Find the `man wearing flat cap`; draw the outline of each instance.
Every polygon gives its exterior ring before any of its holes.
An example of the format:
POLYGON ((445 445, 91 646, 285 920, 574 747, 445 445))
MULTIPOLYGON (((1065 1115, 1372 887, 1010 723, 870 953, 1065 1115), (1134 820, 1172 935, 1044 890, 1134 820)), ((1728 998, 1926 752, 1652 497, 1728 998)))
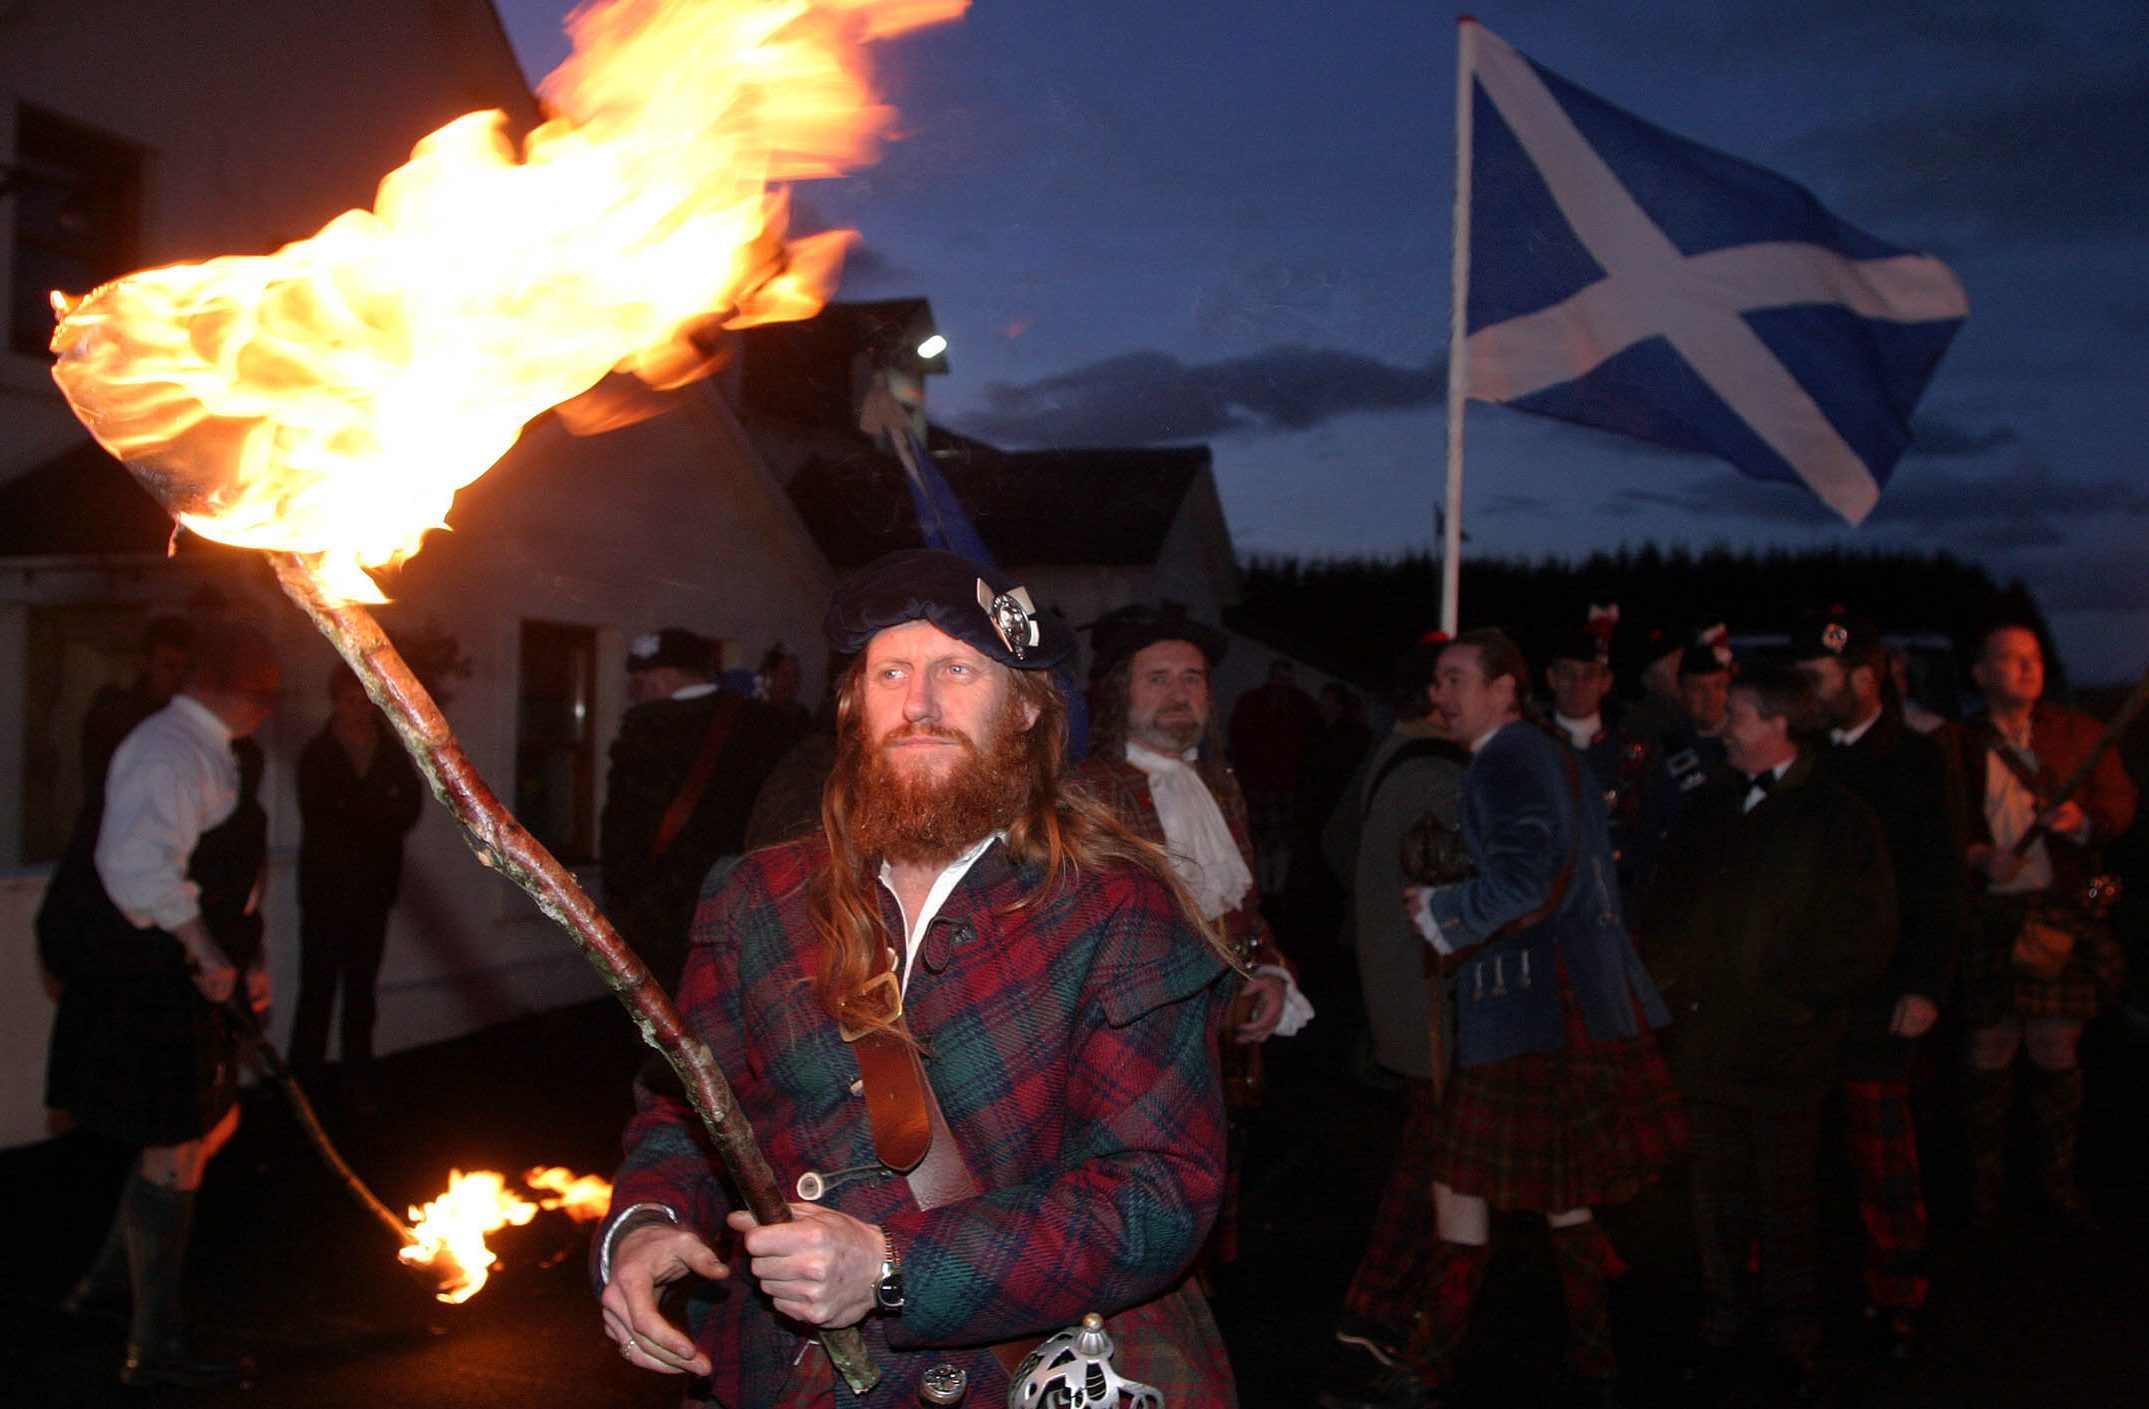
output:
POLYGON ((1927 1220, 1910 1089, 1918 1043, 1933 1027, 1948 989, 1966 915, 1960 879, 1967 840, 1960 786, 1940 745, 1907 727, 1898 709, 1887 708, 1888 654, 1876 626, 1864 617, 1833 608, 1807 615, 1792 636, 1791 659, 1812 684, 1828 730, 1828 747, 1816 751, 1821 771, 1859 796, 1876 815, 1896 883, 1897 941, 1886 974, 1851 1006, 1841 1057, 1840 1089, 1864 1235, 1865 1318, 1872 1349, 1890 1358, 1907 1358, 1915 1349, 1916 1318, 1927 1300, 1927 1220))
POLYGON ((838 684, 837 758, 816 834, 750 854, 699 906, 678 1002, 684 1019, 726 1072, 779 1180, 798 1191, 791 1222, 759 1227, 735 1203, 686 1103, 642 1083, 610 1216, 593 1248, 607 1333, 637 1367, 691 1376, 688 1403, 732 1406, 834 1404, 842 1391, 812 1333, 856 1325, 884 1375, 872 1402, 913 1405, 928 1374, 983 1406, 1007 1399, 1009 1367, 1037 1340, 1095 1311, 1107 1314, 1120 1374, 1156 1386, 1175 1409, 1233 1403, 1229 1368, 1207 1305, 1185 1275, 1216 1213, 1224 1172, 1224 1112, 1215 1054, 1231 963, 1201 924, 1168 860, 1085 795, 1062 787, 1066 708, 1049 672, 1073 651, 1072 631, 996 572, 946 552, 916 549, 884 557, 843 584, 826 617, 830 647, 854 658, 838 684))
POLYGON ((803 732, 801 724, 767 703, 719 688, 710 678, 717 661, 714 643, 684 628, 670 627, 639 636, 631 643, 627 663, 632 698, 612 747, 599 844, 606 913, 668 991, 675 985, 685 959, 689 925, 705 879, 718 862, 742 853, 747 820, 766 775, 803 732))
MULTIPOLYGON (((1191 618, 1176 602, 1157 607, 1138 602, 1107 615, 1091 626, 1091 753, 1069 779, 1107 805, 1129 829, 1165 850, 1204 918, 1214 923, 1255 976, 1245 981, 1231 1011, 1223 1054, 1227 1102, 1235 1117, 1258 1103, 1262 1083, 1258 1046, 1274 1034, 1292 1035, 1313 1015, 1260 911, 1247 802, 1211 738, 1211 672, 1224 655, 1228 640, 1220 630, 1191 618)), ((1235 1261, 1236 1160, 1234 1156, 1223 1216, 1207 1255, 1212 1265, 1235 1261)), ((1232 1148, 1237 1155, 1243 1132, 1234 1120, 1232 1148)))

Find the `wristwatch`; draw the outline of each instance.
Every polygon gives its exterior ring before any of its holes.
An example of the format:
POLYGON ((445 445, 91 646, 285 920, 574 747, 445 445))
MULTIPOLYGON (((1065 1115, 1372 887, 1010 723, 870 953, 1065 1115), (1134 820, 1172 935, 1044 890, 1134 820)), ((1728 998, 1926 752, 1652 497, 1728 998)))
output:
POLYGON ((875 1289, 875 1298, 878 1309, 888 1313, 900 1312, 905 1304, 902 1274, 902 1259, 887 1228, 882 1227, 884 1254, 881 1266, 881 1275, 875 1289))

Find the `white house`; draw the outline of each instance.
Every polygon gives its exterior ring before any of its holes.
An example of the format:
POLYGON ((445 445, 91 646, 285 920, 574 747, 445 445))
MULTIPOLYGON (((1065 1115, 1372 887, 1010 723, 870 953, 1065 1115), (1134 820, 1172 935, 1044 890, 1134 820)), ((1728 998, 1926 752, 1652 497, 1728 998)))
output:
MULTIPOLYGON (((299 838, 292 772, 299 749, 324 720, 330 650, 249 553, 188 545, 166 557, 167 520, 79 428, 49 377, 47 289, 80 290, 130 269, 197 257, 269 251, 372 199, 374 185, 426 133, 464 112, 499 107, 526 128, 536 107, 487 0, 375 0, 359 7, 280 0, 3 0, 0 26, 0 286, 9 291, 9 344, 0 350, 0 756, 0 932, 0 1147, 44 1137, 43 1058, 52 1007, 36 961, 30 919, 81 793, 75 748, 82 708, 99 684, 132 676, 135 640, 152 612, 177 609, 250 618, 269 628, 286 651, 288 696, 265 732, 274 865, 268 927, 282 1015, 295 992, 297 926, 290 871, 299 838)), ((593 855, 606 749, 623 706, 625 642, 654 626, 684 625, 725 641, 728 664, 749 664, 771 640, 815 640, 833 572, 715 386, 673 392, 669 414, 584 440, 542 417, 498 467, 459 496, 450 527, 386 583, 395 601, 380 614, 391 631, 451 642, 468 670, 447 678, 447 714, 478 769, 570 863, 593 855)), ((603 991, 593 972, 535 905, 472 858, 443 810, 431 807, 413 838, 381 982, 380 1050, 397 1050, 603 991)), ((817 652, 805 651, 809 691, 819 689, 817 652)))

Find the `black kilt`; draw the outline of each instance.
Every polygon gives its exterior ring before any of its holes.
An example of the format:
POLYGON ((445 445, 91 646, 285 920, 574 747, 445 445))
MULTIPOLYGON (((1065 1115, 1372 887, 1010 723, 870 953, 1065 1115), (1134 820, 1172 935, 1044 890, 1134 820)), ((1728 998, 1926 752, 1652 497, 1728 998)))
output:
MULTIPOLYGON (((99 827, 94 811, 83 820, 55 872, 39 915, 40 952, 62 985, 49 1049, 46 1094, 48 1107, 66 1112, 82 1127, 122 1143, 149 1147, 183 1144, 209 1133, 235 1103, 237 1038, 231 1015, 199 994, 187 969, 184 947, 161 928, 137 928, 115 908, 95 873, 93 854, 99 827)), ((244 971, 261 952, 262 920, 246 908, 265 856, 266 818, 254 796, 259 777, 258 751, 248 746, 239 752, 241 796, 229 819, 202 834, 190 857, 188 875, 198 885, 201 919, 227 958, 242 971, 238 1001, 245 1002, 244 971)))
POLYGON ((183 972, 121 976, 95 974, 79 977, 62 989, 51 1040, 46 1097, 49 1107, 67 1112, 80 1126, 118 1142, 138 1146, 175 1146, 207 1135, 236 1100, 236 1041, 229 1016, 203 998, 183 972))

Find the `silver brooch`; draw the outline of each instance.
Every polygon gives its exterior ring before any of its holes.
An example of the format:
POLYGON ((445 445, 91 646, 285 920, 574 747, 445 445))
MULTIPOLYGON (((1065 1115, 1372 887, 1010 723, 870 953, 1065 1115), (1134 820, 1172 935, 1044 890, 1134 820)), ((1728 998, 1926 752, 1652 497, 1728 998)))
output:
POLYGON ((1018 660, 1024 659, 1027 649, 1041 644, 1041 633, 1034 604, 1025 587, 1017 586, 996 595, 983 579, 977 579, 977 600, 1006 646, 1018 660))

